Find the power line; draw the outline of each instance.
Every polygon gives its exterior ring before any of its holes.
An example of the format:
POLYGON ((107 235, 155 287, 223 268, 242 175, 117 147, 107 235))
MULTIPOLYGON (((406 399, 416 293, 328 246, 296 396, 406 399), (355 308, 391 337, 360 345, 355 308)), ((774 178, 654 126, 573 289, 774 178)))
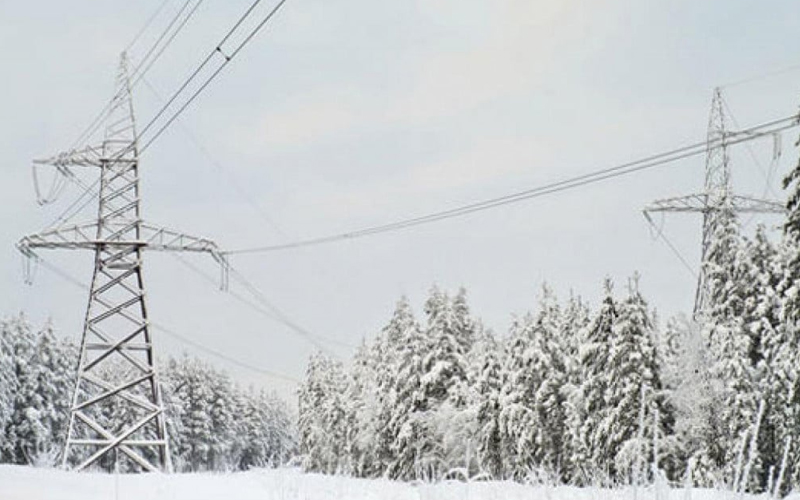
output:
POLYGON ((732 145, 745 142, 797 126, 800 115, 795 114, 787 117, 767 122, 739 131, 730 133, 714 142, 704 141, 685 146, 630 162, 599 170, 518 192, 442 211, 380 225, 371 226, 353 231, 291 242, 282 244, 239 249, 227 252, 229 254, 246 254, 261 253, 319 245, 345 240, 349 240, 412 227, 466 215, 573 189, 605 180, 623 176, 661 166, 705 153, 707 148, 716 146, 724 140, 725 144, 732 145))
POLYGON ((139 31, 129 43, 125 48, 124 51, 127 52, 136 44, 141 37, 158 16, 161 12, 171 0, 164 0, 155 11, 151 15, 139 31))
MULTIPOLYGON (((154 52, 163 39, 170 31, 191 2, 191 0, 186 0, 179 10, 171 19, 165 28, 150 47, 141 61, 137 64, 132 73, 132 76, 143 77, 151 68, 153 64, 149 64, 144 71, 140 70, 154 52)), ((101 110, 68 149, 73 150, 93 135, 102 124, 110 109, 114 100, 118 96, 116 95, 110 100, 109 100, 101 110)), ((158 58, 171 43, 177 35, 183 28, 188 20, 195 12, 203 0, 198 0, 195 6, 172 34, 167 42, 162 46, 152 63, 158 58)), ((165 4, 158 8, 154 18, 163 8, 165 4)), ((134 86, 138 83, 138 79, 131 85, 134 86)), ((122 92, 121 88, 118 92, 122 92)))
POLYGON ((230 38, 238 31, 240 27, 251 15, 262 0, 255 0, 247 10, 214 48, 184 82, 155 116, 144 127, 137 138, 142 137, 157 122, 179 97, 198 76, 211 60, 218 56, 223 58, 222 62, 211 74, 166 121, 141 147, 140 152, 144 152, 174 121, 207 87, 218 75, 277 13, 288 0, 280 0, 266 15, 244 38, 229 54, 223 48, 230 38))
POLYGON ((243 274, 231 267, 230 270, 231 276, 243 286, 257 301, 276 315, 280 322, 299 334, 309 339, 315 338, 330 343, 335 344, 348 349, 355 349, 356 346, 339 340, 313 333, 300 326, 290 318, 274 304, 269 301, 264 293, 251 282, 245 278, 243 274))
POLYGON ((210 348, 174 331, 167 328, 157 323, 151 322, 151 325, 158 330, 191 346, 205 353, 226 361, 234 365, 269 377, 278 379, 296 384, 302 383, 299 379, 261 368, 232 357, 210 348))
MULTIPOLYGON (((203 0, 198 0, 181 21, 163 45, 155 52, 159 45, 173 28, 192 1, 187 0, 172 18, 142 59, 136 66, 132 74, 138 78, 130 85, 134 88, 152 67, 183 29, 189 20, 193 17, 203 0), (154 58, 149 57, 155 53, 154 58), (142 68, 147 63, 147 67, 142 68)), ((86 206, 98 194, 92 191, 98 182, 88 186, 68 168, 65 166, 60 168, 60 173, 69 180, 76 184, 84 190, 78 199, 74 202, 58 216, 51 226, 58 223, 69 219, 86 206), (66 215, 86 194, 90 195, 87 201, 71 215, 66 215)), ((90 138, 99 128, 107 117, 112 105, 118 94, 116 94, 102 109, 71 145, 68 151, 74 150, 82 143, 90 138)), ((170 0, 165 0, 151 16, 134 38, 126 47, 125 52, 133 46, 167 4, 170 0)), ((34 178, 38 196, 38 181, 34 167, 34 178)), ((48 195, 47 202, 53 201, 55 196, 48 195)), ((63 186, 58 189, 59 193, 63 190, 63 186)))
POLYGON ((77 198, 60 213, 47 227, 47 229, 52 228, 61 223, 67 221, 79 213, 91 202, 99 195, 99 191, 93 191, 100 183, 101 179, 99 176, 92 184, 85 188, 81 195, 77 198))
MULTIPOLYGON (((275 305, 268 300, 264 294, 254 285, 245 279, 243 275, 233 268, 229 268, 232 277, 244 287, 256 301, 255 303, 233 290, 226 291, 230 296, 247 307, 271 320, 288 327, 290 331, 301 336, 317 348, 327 354, 337 357, 320 342, 325 342, 338 345, 350 349, 355 349, 355 346, 334 339, 310 332, 296 323, 275 305)), ((170 254, 190 270, 212 285, 217 283, 216 279, 197 267, 181 256, 176 254, 170 254)))
MULTIPOLYGON (((160 58, 166 49, 183 29, 186 24, 193 16, 203 2, 203 0, 198 0, 185 17, 181 21, 177 28, 173 32, 162 47, 158 51, 153 58, 149 61, 144 69, 139 72, 139 68, 144 65, 148 56, 145 56, 137 67, 132 76, 136 78, 130 83, 133 88, 142 80, 152 67, 160 58)), ((186 3, 179 13, 189 4, 189 0, 186 3)), ((160 40, 153 46, 153 50, 156 47, 160 40)), ((162 36, 166 35, 167 31, 166 30, 162 36)), ((172 22, 168 28, 171 28, 172 22)))
POLYGON ((690 273, 693 278, 697 279, 698 275, 696 271, 693 267, 673 243, 668 239, 663 230, 663 226, 658 228, 647 211, 642 213, 651 227, 651 236, 654 229, 655 233, 655 239, 660 238, 664 242, 674 255, 681 263, 686 270, 690 273))
MULTIPOLYGON (((156 53, 155 50, 170 31, 192 1, 187 0, 177 12, 133 71, 137 79, 130 84, 132 88, 141 81, 170 44, 183 29, 189 20, 193 17, 203 0, 198 0, 181 21, 166 41, 156 53), (149 57, 155 53, 153 59, 149 57), (146 62, 147 66, 142 69, 146 62)), ((69 170, 64 167, 64 172, 68 178, 84 189, 80 196, 62 212, 48 227, 52 227, 73 217, 87 206, 99 194, 93 190, 99 185, 99 179, 88 186, 84 183, 69 170), (78 205, 88 194, 88 197, 82 204, 78 205)), ((73 144, 70 149, 74 149, 83 141, 91 137, 102 124, 117 94, 107 104, 73 144)), ((166 4, 166 1, 156 12, 160 12, 166 4)))
POLYGON ((199 86, 188 98, 166 121, 139 149, 139 154, 143 153, 188 107, 244 48, 278 12, 288 0, 280 0, 244 37, 242 41, 229 52, 223 50, 224 45, 236 33, 239 28, 251 15, 262 0, 255 0, 214 48, 173 94, 162 107, 140 131, 130 146, 122 149, 108 161, 113 161, 127 154, 160 119, 192 83, 215 56, 219 56, 224 59, 221 63, 199 86))
POLYGON ((796 71, 800 71, 800 64, 793 64, 795 65, 786 66, 778 69, 770 70, 734 81, 718 86, 720 88, 729 88, 765 79, 796 71))
MULTIPOLYGON (((165 326, 151 321, 150 325, 162 332, 177 339, 182 342, 199 350, 247 370, 281 380, 299 384, 301 381, 291 376, 268 370, 232 357, 200 343, 165 326)), ((70 274, 46 260, 36 254, 35 261, 65 281, 82 290, 88 292, 90 288, 70 274)))
MULTIPOLYGON (((744 143, 745 146, 752 160, 758 167, 761 174, 765 181, 765 186, 763 194, 762 192, 762 197, 766 196, 767 191, 776 198, 779 197, 771 185, 772 181, 773 168, 766 169, 758 158, 754 151, 749 143, 744 143)), ((738 121, 734 115, 730 106, 725 98, 721 94, 721 101, 732 122, 735 127, 740 128, 738 121)))
MULTIPOLYGON (((197 150, 205 157, 209 164, 219 171, 223 173, 230 184, 244 200, 248 202, 263 221, 269 225, 280 234, 285 236, 285 233, 273 219, 266 212, 247 189, 242 186, 231 173, 231 171, 224 166, 213 156, 209 150, 192 130, 186 124, 182 119, 178 119, 177 124, 197 150)), ((145 85, 157 99, 163 103, 165 101, 160 94, 146 78, 142 78, 145 85)))

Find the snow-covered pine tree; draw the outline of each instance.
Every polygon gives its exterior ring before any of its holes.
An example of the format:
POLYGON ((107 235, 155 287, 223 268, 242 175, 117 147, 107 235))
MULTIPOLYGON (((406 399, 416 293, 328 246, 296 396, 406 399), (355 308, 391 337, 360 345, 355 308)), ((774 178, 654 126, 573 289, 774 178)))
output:
POLYGON ((577 484, 586 485, 606 479, 610 460, 610 452, 606 438, 600 431, 600 426, 608 411, 605 396, 611 381, 607 371, 610 354, 612 327, 616 323, 618 312, 618 304, 613 295, 613 284, 608 277, 604 283, 604 297, 598 310, 591 318, 591 323, 587 326, 578 354, 580 361, 580 384, 572 391, 570 407, 572 414, 569 418, 571 423, 571 462, 573 469, 573 481, 577 484))
POLYGON ((572 292, 564 308, 563 318, 561 326, 561 333, 565 347, 564 355, 565 367, 567 376, 564 388, 564 424, 562 477, 566 484, 578 482, 578 475, 585 464, 572 462, 577 458, 576 452, 580 447, 580 431, 583 420, 582 412, 583 404, 581 388, 582 381, 580 349, 587 334, 587 329, 590 323, 590 311, 587 305, 572 292))
POLYGON ((744 440, 744 434, 754 420, 758 405, 753 368, 751 358, 752 353, 751 338, 744 324, 745 303, 750 285, 743 278, 749 274, 747 262, 741 259, 739 228, 735 214, 731 211, 722 211, 713 230, 707 255, 702 264, 707 277, 708 301, 705 311, 701 311, 704 336, 707 340, 711 357, 710 374, 713 382, 719 385, 721 407, 717 410, 723 429, 722 436, 709 436, 706 448, 713 463, 723 471, 727 482, 733 481, 736 458, 744 440))
POLYGON ((211 470, 234 470, 240 460, 240 449, 237 437, 239 423, 236 417, 237 412, 243 404, 238 388, 234 385, 227 373, 216 370, 207 365, 206 367, 209 371, 210 391, 210 399, 206 408, 206 412, 211 419, 211 433, 209 437, 209 452, 208 463, 211 470))
POLYGON ((212 469, 211 454, 214 438, 214 422, 209 410, 214 397, 213 381, 210 368, 197 359, 185 356, 180 359, 170 361, 164 382, 168 401, 173 409, 168 418, 173 457, 176 469, 183 471, 201 471, 212 469))
POLYGON ((7 427, 14 412, 14 394, 17 388, 17 380, 14 362, 14 355, 16 339, 16 331, 10 327, 9 321, 1 321, 0 326, 0 462, 10 461, 11 451, 13 446, 8 436, 7 427))
POLYGON ((397 460, 395 444, 406 415, 400 413, 403 408, 408 409, 398 397, 398 393, 407 391, 406 381, 400 379, 400 374, 406 361, 422 354, 412 352, 412 347, 422 348, 420 330, 407 297, 400 297, 389 323, 385 326, 375 342, 375 354, 377 358, 374 375, 377 393, 376 402, 376 422, 377 432, 375 437, 374 450, 376 465, 376 475, 384 475, 397 460))
POLYGON ((345 439, 347 448, 344 452, 348 459, 346 471, 359 477, 375 477, 382 473, 378 456, 379 434, 381 430, 378 417, 381 409, 380 400, 381 395, 378 386, 377 374, 381 356, 382 341, 380 337, 374 345, 363 342, 355 354, 347 381, 346 394, 343 401, 345 408, 345 439))
POLYGON ((432 415, 434 421, 432 426, 440 442, 442 469, 445 474, 456 474, 462 477, 476 471, 474 449, 477 443, 477 409, 475 405, 469 370, 473 362, 473 357, 478 355, 474 349, 476 338, 481 335, 481 326, 471 315, 465 288, 461 287, 451 302, 449 325, 457 350, 456 360, 460 367, 458 376, 452 378, 449 384, 447 398, 441 402, 432 415))
POLYGON ((305 380, 299 391, 299 403, 298 426, 300 441, 300 452, 303 457, 303 465, 306 470, 331 474, 345 472, 347 459, 342 452, 347 449, 346 440, 344 396, 346 388, 346 380, 343 365, 318 352, 310 359, 305 380))
POLYGON ((75 357, 68 344, 58 340, 49 324, 36 333, 25 318, 21 315, 2 323, 0 327, 6 348, 6 358, 11 370, 5 369, 11 391, 9 395, 10 409, 6 422, 2 447, 3 460, 14 463, 27 464, 53 464, 63 446, 66 430, 69 399, 73 384, 73 367, 70 362, 75 357))
MULTIPOLYGON (((787 219, 784 225, 784 238, 786 242, 786 248, 790 248, 795 250, 800 249, 800 159, 797 166, 787 174, 783 181, 783 187, 788 193, 786 207, 788 212, 787 219)), ((789 253, 785 261, 782 291, 783 309, 783 319, 797 325, 800 319, 800 252, 794 251, 789 253)), ((795 144, 800 146, 800 140, 795 144)))
POLYGON ((509 340, 505 367, 508 377, 503 398, 502 421, 505 441, 512 444, 509 466, 511 475, 519 479, 540 479, 544 477, 554 479, 561 475, 567 461, 564 455, 567 435, 566 423, 568 370, 566 357, 569 347, 564 334, 564 324, 561 310, 554 295, 547 285, 543 285, 537 315, 528 314, 513 323, 509 340))
POLYGON ((76 350, 71 343, 57 338, 50 321, 36 335, 36 353, 31 367, 35 381, 36 391, 41 398, 29 403, 27 411, 29 427, 35 437, 30 449, 25 452, 31 462, 38 465, 54 465, 63 448, 67 432, 71 394, 74 388, 76 350))
POLYGON ((683 314, 670 319, 657 345, 661 362, 662 381, 666 398, 665 402, 673 415, 672 435, 661 441, 660 466, 672 480, 691 480, 694 485, 711 486, 717 481, 717 469, 712 464, 707 446, 721 430, 717 413, 719 402, 717 385, 712 383, 709 367, 711 360, 707 344, 701 335, 699 325, 683 314), (685 478, 687 464, 691 461, 692 478, 685 478))
POLYGON ((568 378, 568 344, 564 331, 562 312, 552 291, 544 284, 540 301, 539 312, 535 320, 532 349, 530 357, 531 369, 537 382, 534 395, 535 434, 534 441, 536 443, 534 461, 539 468, 553 478, 559 477, 567 461, 564 457, 566 432, 566 402, 568 378))
POLYGON ((10 413, 4 431, 4 435, 0 442, 3 449, 3 462, 23 464, 28 462, 23 451, 31 445, 30 437, 25 422, 26 418, 25 411, 27 400, 36 398, 32 363, 34 362, 36 343, 34 334, 24 317, 22 315, 3 321, 0 325, 3 331, 2 335, 7 341, 9 349, 13 391, 11 395, 10 413))
POLYGON ((464 327, 472 323, 465 308, 456 315, 450 297, 434 286, 425 305, 427 323, 424 334, 418 329, 410 329, 397 356, 400 368, 394 393, 395 412, 389 424, 395 439, 392 446, 393 461, 389 469, 390 476, 397 478, 428 478, 441 477, 447 469, 446 457, 450 452, 446 450, 437 412, 451 412, 454 407, 463 406, 461 394, 456 388, 462 387, 466 380, 466 355, 474 336, 474 330, 464 327))
POLYGON ((172 459, 176 470, 185 472, 243 470, 253 467, 276 466, 285 463, 296 448, 293 422, 285 403, 264 391, 242 390, 232 382, 227 374, 198 359, 185 355, 179 358, 169 358, 164 366, 162 381, 172 459))
POLYGON ((442 413, 452 415, 464 406, 462 386, 466 383, 466 357, 474 338, 474 330, 465 298, 460 299, 458 313, 454 312, 453 303, 447 294, 434 286, 425 305, 427 324, 424 336, 417 342, 410 342, 407 348, 414 351, 406 351, 406 357, 411 362, 401 370, 401 379, 411 379, 411 385, 397 392, 398 398, 411 397, 412 410, 408 415, 408 420, 398 436, 402 444, 398 449, 404 449, 405 458, 398 457, 407 473, 412 466, 416 477, 440 478, 447 470, 448 457, 453 453, 446 448, 442 425, 437 425, 441 420, 442 413), (409 370, 419 371, 410 375, 409 370))
POLYGON ((749 479, 749 490, 761 491, 767 488, 770 480, 768 463, 773 465, 781 463, 785 439, 795 434, 797 425, 796 404, 790 400, 798 373, 791 323, 781 321, 781 298, 780 289, 783 270, 779 252, 769 240, 764 225, 759 225, 753 239, 745 241, 741 253, 742 279, 747 290, 743 314, 744 325, 750 338, 750 361, 754 369, 754 383, 759 397, 765 401, 765 412, 760 426, 757 459, 749 479))
POLYGON ((291 430, 291 418, 284 402, 263 390, 257 391, 252 388, 240 393, 242 403, 238 426, 240 447, 238 469, 245 470, 255 467, 276 467, 284 464, 290 457, 295 445, 291 430))
POLYGON ((428 437, 427 414, 431 405, 422 383, 424 372, 424 357, 429 347, 429 343, 416 323, 412 323, 404 335, 396 360, 396 374, 393 378, 394 385, 387 394, 390 405, 386 407, 387 413, 387 438, 391 439, 388 455, 390 459, 387 469, 388 476, 394 479, 413 479, 419 477, 421 464, 424 458, 434 451, 422 447, 431 445, 428 437))
MULTIPOLYGON (((789 482, 793 488, 800 488, 800 424, 800 377, 797 373, 797 356, 800 351, 800 304, 800 159, 798 165, 783 179, 783 187, 788 192, 787 203, 788 216, 784 228, 784 237, 779 254, 780 268, 782 273, 778 287, 781 305, 781 317, 782 336, 789 341, 778 363, 783 366, 790 365, 781 371, 791 374, 782 384, 790 387, 783 397, 786 402, 781 404, 785 425, 793 430, 793 449, 789 456, 789 470, 793 471, 789 482)), ((800 140, 795 144, 800 145, 800 140)))
POLYGON ((505 341, 502 371, 504 375, 500 403, 500 415, 501 441, 504 445, 505 451, 504 468, 508 477, 521 480, 526 478, 535 471, 532 446, 534 441, 535 423, 533 408, 534 404, 535 384, 534 375, 530 369, 530 358, 532 351, 535 318, 529 313, 521 318, 515 317, 512 322, 508 336, 505 341))
POLYGON ((648 307, 638 288, 638 278, 636 274, 629 282, 628 296, 619 304, 617 316, 612 326, 606 372, 611 382, 606 386, 605 399, 606 406, 598 431, 606 447, 609 470, 618 481, 643 481, 648 460, 649 445, 652 441, 652 428, 644 423, 651 421, 647 418, 654 409, 662 410, 660 376, 655 347, 654 328, 648 307))
POLYGON ((503 368, 501 346, 490 332, 483 332, 478 337, 474 346, 469 371, 469 378, 471 390, 471 400, 469 404, 473 411, 476 425, 475 452, 480 473, 488 474, 492 478, 499 480, 506 478, 506 470, 508 443, 504 441, 501 421, 503 384, 505 379, 503 368))

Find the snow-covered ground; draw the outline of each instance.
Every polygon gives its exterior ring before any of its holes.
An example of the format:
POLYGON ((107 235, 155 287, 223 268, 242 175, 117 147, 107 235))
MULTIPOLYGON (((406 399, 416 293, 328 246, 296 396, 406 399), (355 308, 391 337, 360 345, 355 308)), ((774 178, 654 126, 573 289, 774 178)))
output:
MULTIPOLYGON (((613 499, 650 500, 725 500, 737 498, 729 492, 717 490, 656 490, 652 488, 609 490, 587 488, 526 486, 510 482, 448 482, 436 484, 409 484, 384 480, 368 480, 308 474, 293 469, 261 470, 227 474, 119 475, 68 472, 57 470, 5 465, 0 465, 0 499, 5 500, 205 500, 318 500, 537 500, 609 500, 613 499)), ((768 498, 764 495, 758 497, 747 496, 743 498, 768 498)), ((792 495, 791 499, 800 500, 800 495, 792 495)))

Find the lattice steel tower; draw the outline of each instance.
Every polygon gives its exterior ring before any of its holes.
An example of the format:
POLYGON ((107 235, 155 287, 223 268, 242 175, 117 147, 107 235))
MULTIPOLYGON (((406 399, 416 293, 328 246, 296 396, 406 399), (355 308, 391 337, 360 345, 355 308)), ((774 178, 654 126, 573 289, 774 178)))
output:
POLYGON ((21 239, 17 247, 25 254, 36 259, 35 249, 85 249, 94 251, 94 269, 84 323, 76 384, 72 400, 63 466, 80 470, 91 466, 126 471, 171 471, 171 466, 163 405, 155 363, 151 329, 142 274, 143 252, 149 250, 206 252, 212 256, 226 269, 225 257, 214 242, 147 224, 142 220, 137 135, 127 60, 124 53, 120 61, 115 95, 109 107, 104 138, 100 144, 71 150, 48 159, 34 162, 53 166, 63 173, 69 173, 70 166, 95 167, 100 170, 97 219, 88 223, 64 224, 21 239))
POLYGON ((703 217, 701 263, 695 295, 694 316, 696 317, 704 311, 708 303, 708 286, 705 265, 712 237, 721 219, 726 213, 785 213, 785 206, 779 202, 734 194, 731 185, 731 175, 729 162, 725 112, 721 91, 718 87, 713 94, 712 105, 708 123, 704 187, 701 193, 671 198, 655 201, 644 209, 645 216, 649 218, 649 212, 684 212, 701 213, 703 217))

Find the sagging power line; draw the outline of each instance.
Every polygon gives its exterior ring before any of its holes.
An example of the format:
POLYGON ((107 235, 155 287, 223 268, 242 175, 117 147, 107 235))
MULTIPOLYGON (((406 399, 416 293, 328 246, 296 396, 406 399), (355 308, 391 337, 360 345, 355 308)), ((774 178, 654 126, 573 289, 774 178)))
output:
POLYGON ((705 154, 707 149, 719 146, 723 141, 729 146, 750 141, 781 132, 800 125, 800 114, 794 114, 789 116, 761 123, 739 131, 727 132, 724 138, 718 137, 698 142, 637 160, 598 170, 517 192, 425 215, 403 219, 386 224, 371 226, 347 232, 300 240, 281 244, 249 247, 227 251, 228 255, 255 254, 307 247, 360 238, 400 230, 466 215, 557 193, 673 163, 680 160, 705 154))

